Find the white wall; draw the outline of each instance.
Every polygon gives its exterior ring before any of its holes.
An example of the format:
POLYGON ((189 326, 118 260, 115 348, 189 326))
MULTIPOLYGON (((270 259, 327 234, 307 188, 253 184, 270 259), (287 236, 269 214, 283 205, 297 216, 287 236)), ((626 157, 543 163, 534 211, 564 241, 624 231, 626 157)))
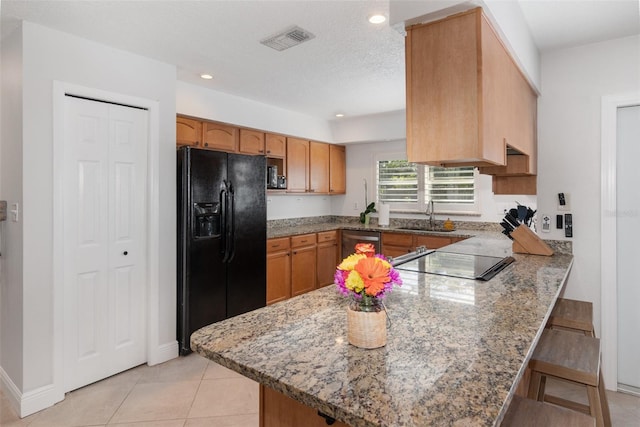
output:
MULTIPOLYGON (((357 216, 364 208, 365 199, 364 192, 364 180, 367 179, 368 189, 368 202, 375 201, 375 155, 382 153, 400 153, 406 157, 406 142, 404 138, 392 141, 387 141, 358 144, 350 144, 346 145, 347 167, 347 195, 333 200, 333 214, 340 215, 357 216)), ((443 219, 450 218, 454 221, 477 221, 498 223, 504 215, 502 210, 515 207, 517 201, 536 210, 536 196, 514 195, 493 195, 491 177, 486 175, 480 175, 478 183, 480 206, 480 215, 474 216, 441 214, 436 216, 437 219, 443 219)), ((425 218, 425 214, 402 214, 391 212, 391 218, 425 218)))
MULTIPOLYGON (((600 132, 601 96, 640 91, 640 36, 635 36, 550 52, 542 54, 542 95, 538 101, 538 205, 541 212, 556 215, 557 192, 569 193, 574 227, 573 248, 575 262, 565 290, 565 296, 594 302, 594 323, 599 336, 601 318, 600 247, 601 238, 600 229, 600 132)), ((564 239, 564 231, 553 228, 548 238, 564 239)))
MULTIPOLYGON (((22 281, 14 284, 21 289, 24 300, 22 318, 11 318, 12 325, 23 325, 23 345, 3 346, 3 358, 22 358, 23 381, 20 388, 24 394, 51 385, 53 380, 53 264, 53 168, 53 81, 58 81, 156 101, 159 105, 160 123, 159 162, 148 166, 161 170, 158 188, 161 205, 158 248, 149 248, 158 255, 160 295, 157 308, 161 319, 158 336, 150 337, 150 341, 160 345, 175 342, 176 281, 175 192, 175 67, 30 23, 25 22, 22 27, 23 47, 22 54, 23 102, 22 139, 15 141, 23 149, 22 168, 22 240, 7 242, 7 256, 14 257, 23 252, 22 281)), ((14 142, 2 139, 3 156, 14 142)), ((3 109, 3 119, 10 116, 8 109, 3 109)), ((21 160, 12 155, 7 160, 21 160)), ((20 170, 13 174, 19 178, 20 170)))
MULTIPOLYGON (((21 388, 23 383, 23 367, 22 352, 14 350, 23 348, 23 294, 22 290, 23 256, 23 222, 12 222, 9 214, 8 220, 0 223, 0 249, 2 256, 0 260, 0 349, 0 367, 4 381, 9 377, 16 387, 21 388)), ((0 156, 0 200, 7 200, 9 209, 14 202, 23 205, 23 184, 22 127, 22 73, 23 69, 22 56, 22 34, 17 31, 2 40, 1 113, 0 156)))

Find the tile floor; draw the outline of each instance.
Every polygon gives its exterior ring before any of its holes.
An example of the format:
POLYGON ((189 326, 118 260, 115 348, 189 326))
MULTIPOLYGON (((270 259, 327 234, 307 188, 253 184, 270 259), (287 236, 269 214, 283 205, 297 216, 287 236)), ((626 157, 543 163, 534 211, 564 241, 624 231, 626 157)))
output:
MULTIPOLYGON (((197 355, 193 354, 151 367, 144 365, 67 394, 65 400, 52 407, 20 420, 12 410, 6 397, 0 392, 0 427, 39 427, 104 426, 137 427, 258 427, 258 384, 197 355)), ((620 393, 608 392, 609 403, 614 427, 640 427, 640 397, 620 393)), ((572 398, 584 396, 584 392, 566 383, 550 380, 546 390, 572 398)))

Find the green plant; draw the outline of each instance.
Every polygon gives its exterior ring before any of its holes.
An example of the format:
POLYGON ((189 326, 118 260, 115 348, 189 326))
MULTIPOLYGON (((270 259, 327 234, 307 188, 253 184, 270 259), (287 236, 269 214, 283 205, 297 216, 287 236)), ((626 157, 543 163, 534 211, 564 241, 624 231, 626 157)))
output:
POLYGON ((360 215, 359 220, 360 218, 360 222, 364 224, 366 220, 365 218, 366 216, 367 215, 373 212, 376 212, 375 206, 375 202, 370 202, 372 203, 368 204, 365 210, 366 211, 361 212, 360 215))

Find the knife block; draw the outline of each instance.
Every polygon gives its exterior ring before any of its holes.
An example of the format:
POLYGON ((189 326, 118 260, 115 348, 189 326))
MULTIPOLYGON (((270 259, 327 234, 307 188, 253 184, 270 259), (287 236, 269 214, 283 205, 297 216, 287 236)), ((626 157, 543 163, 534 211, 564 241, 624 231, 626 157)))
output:
POLYGON ((554 254, 553 250, 531 230, 527 226, 521 225, 513 230, 510 235, 514 240, 512 247, 512 251, 515 253, 519 253, 539 255, 550 256, 554 254))

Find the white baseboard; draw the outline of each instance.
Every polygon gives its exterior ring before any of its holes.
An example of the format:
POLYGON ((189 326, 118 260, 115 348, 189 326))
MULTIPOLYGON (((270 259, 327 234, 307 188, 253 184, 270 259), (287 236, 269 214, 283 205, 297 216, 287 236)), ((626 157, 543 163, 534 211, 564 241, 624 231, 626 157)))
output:
POLYGON ((55 391, 55 387, 51 384, 39 388, 25 393, 22 393, 2 368, 0 368, 0 378, 2 382, 3 390, 8 398, 11 405, 17 414, 22 418, 52 406, 56 403, 64 399, 64 395, 58 397, 55 391))
POLYGON ((149 353, 147 364, 151 366, 162 363, 175 358, 178 357, 178 344, 177 340, 172 342, 160 345, 151 351, 149 353))
POLYGON ((9 400, 11 406, 18 415, 20 412, 20 403, 22 398, 22 394, 18 388, 1 366, 0 368, 0 380, 3 392, 3 393, 9 400))

